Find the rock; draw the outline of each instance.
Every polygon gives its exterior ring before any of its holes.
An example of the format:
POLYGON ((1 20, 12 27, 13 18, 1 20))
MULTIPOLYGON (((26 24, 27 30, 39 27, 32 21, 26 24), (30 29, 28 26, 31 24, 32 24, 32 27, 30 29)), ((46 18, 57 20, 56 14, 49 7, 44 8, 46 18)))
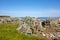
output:
POLYGON ((42 34, 43 36, 47 36, 43 33, 42 34))
POLYGON ((26 32, 27 35, 32 35, 32 32, 30 28, 28 28, 26 32))

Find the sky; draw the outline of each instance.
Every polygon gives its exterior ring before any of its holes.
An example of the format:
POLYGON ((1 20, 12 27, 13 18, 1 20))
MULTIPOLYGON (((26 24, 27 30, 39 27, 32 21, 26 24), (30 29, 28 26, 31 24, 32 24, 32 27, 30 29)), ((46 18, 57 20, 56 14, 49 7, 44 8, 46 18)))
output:
POLYGON ((0 0, 0 15, 2 16, 3 15, 17 17, 24 17, 26 16, 37 17, 35 16, 40 17, 60 17, 60 0, 0 0))

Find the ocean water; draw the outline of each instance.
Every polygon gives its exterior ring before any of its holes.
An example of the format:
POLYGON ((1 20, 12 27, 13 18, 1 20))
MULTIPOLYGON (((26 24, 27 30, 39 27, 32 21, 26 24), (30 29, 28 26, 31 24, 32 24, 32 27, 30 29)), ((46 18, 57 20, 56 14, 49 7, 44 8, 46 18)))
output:
POLYGON ((38 19, 41 19, 46 20, 50 18, 55 18, 59 19, 60 17, 38 17, 38 19))
MULTIPOLYGON (((49 18, 60 18, 60 17, 38 17, 38 19, 47 20, 49 18)), ((25 17, 21 17, 19 18, 25 19, 25 17)), ((34 18, 33 16, 32 18, 34 18)))
POLYGON ((45 20, 49 18, 50 17, 38 17, 38 19, 40 19, 45 20))
MULTIPOLYGON (((49 18, 47 17, 38 17, 38 19, 42 19, 45 20, 49 18)), ((21 17, 19 18, 25 19, 25 17, 21 17)), ((34 18, 33 16, 32 18, 34 18)))

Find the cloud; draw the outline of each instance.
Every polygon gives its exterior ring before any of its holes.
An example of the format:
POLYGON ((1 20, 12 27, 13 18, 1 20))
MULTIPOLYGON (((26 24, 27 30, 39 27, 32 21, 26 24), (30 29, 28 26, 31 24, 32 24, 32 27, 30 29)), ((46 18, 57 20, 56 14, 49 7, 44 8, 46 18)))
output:
POLYGON ((48 13, 60 13, 60 10, 49 10, 48 13))
POLYGON ((60 10, 50 9, 49 10, 45 10, 33 11, 27 11, 29 10, 25 11, 14 11, 4 10, 0 10, 0 15, 9 15, 12 16, 10 15, 14 16, 18 16, 16 15, 21 16, 46 16, 46 17, 50 16, 55 17, 59 16, 60 18, 60 10))

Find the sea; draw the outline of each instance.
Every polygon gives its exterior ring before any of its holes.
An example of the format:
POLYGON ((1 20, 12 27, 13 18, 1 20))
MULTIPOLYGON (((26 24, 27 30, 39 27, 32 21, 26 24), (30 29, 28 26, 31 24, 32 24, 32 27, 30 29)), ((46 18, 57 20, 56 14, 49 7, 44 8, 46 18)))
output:
MULTIPOLYGON (((38 19, 47 20, 49 18, 60 18, 60 17, 38 17, 38 19)), ((19 17, 24 19, 26 17, 19 17)), ((34 18, 34 17, 33 16, 33 18, 34 18)))

